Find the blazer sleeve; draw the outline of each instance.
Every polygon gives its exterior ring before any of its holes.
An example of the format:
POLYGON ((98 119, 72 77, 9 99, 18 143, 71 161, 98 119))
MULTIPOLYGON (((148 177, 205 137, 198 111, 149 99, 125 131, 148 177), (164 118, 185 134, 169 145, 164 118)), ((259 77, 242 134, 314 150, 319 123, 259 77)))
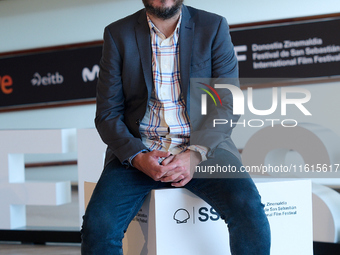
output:
MULTIPOLYGON (((230 151, 237 151, 230 137, 232 132, 233 127, 229 124, 232 120, 233 123, 237 122, 240 116, 233 114, 233 100, 231 92, 227 89, 216 89, 222 101, 222 105, 218 104, 216 106, 212 100, 208 100, 207 113, 206 117, 201 115, 201 94, 205 92, 196 88, 197 87, 194 83, 190 90, 190 116, 192 123, 191 144, 195 144, 202 145, 209 148, 209 155, 223 142, 229 147, 232 147, 230 151), (219 119, 228 120, 228 124, 229 125, 219 125, 213 126, 214 119, 219 119)), ((213 87, 217 83, 225 83, 232 84, 239 87, 238 72, 238 64, 231 39, 227 22, 225 18, 221 17, 215 37, 213 38, 211 50, 211 79, 201 79, 213 87)))
POLYGON ((105 27, 104 36, 104 40, 102 56, 100 63, 100 71, 97 86, 97 92, 96 111, 95 124, 100 136, 104 142, 122 164, 126 164, 128 159, 133 155, 142 150, 146 149, 140 138, 134 137, 129 130, 124 121, 125 103, 122 80, 122 58, 109 29, 105 27))

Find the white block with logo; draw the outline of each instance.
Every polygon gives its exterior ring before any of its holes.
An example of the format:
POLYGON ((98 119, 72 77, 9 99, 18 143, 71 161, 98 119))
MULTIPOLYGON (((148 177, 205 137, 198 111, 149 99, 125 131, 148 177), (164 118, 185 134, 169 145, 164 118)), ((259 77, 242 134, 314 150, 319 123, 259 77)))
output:
MULTIPOLYGON (((208 254, 221 255, 230 254, 227 227, 210 205, 185 189, 164 189, 151 191, 138 214, 130 224, 123 242, 124 255, 204 255, 208 254)), ((262 202, 266 205, 265 210, 271 226, 272 242, 271 255, 313 255, 312 204, 311 181, 300 180, 299 181, 265 182, 256 184, 262 198, 262 202)), ((85 188, 91 189, 91 185, 85 183, 85 188)), ((85 194, 91 194, 91 190, 85 194)))

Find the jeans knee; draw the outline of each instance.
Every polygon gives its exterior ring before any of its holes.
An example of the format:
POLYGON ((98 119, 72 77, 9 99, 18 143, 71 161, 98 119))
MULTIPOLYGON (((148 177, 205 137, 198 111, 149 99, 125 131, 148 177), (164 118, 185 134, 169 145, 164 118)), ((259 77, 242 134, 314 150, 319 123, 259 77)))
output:
POLYGON ((107 240, 111 240, 111 241, 120 243, 124 236, 124 230, 119 231, 119 228, 116 223, 111 214, 107 214, 104 212, 99 212, 96 210, 88 210, 83 217, 83 223, 81 231, 83 241, 95 242, 99 242, 107 240))
POLYGON ((117 231, 113 231, 113 227, 100 216, 102 215, 85 214, 83 217, 83 223, 81 231, 81 236, 82 240, 81 247, 81 255, 94 255, 109 254, 122 255, 122 241, 124 234, 121 234, 117 231))
POLYGON ((261 197, 254 184, 254 187, 247 189, 243 190, 243 191, 236 194, 235 194, 231 200, 233 201, 231 206, 234 208, 235 213, 243 217, 248 216, 251 218, 262 217, 265 215, 264 212, 264 205, 261 201, 261 197))

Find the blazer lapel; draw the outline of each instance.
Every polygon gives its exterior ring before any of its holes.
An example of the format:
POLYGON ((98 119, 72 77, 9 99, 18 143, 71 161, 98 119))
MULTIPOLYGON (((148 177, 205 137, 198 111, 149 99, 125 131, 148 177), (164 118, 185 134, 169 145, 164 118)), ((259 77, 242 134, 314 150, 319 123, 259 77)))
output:
POLYGON ((191 19, 191 16, 186 6, 184 4, 182 7, 182 22, 180 30, 179 42, 180 60, 180 67, 181 87, 184 99, 185 99, 188 107, 189 103, 187 99, 188 93, 188 89, 190 80, 191 64, 191 59, 193 42, 194 34, 194 25, 195 25, 191 19))
POLYGON ((138 48, 141 61, 144 77, 148 92, 148 100, 150 99, 152 90, 153 89, 152 66, 152 54, 151 43, 150 32, 149 27, 147 23, 146 13, 145 10, 143 10, 138 20, 138 25, 136 25, 135 29, 137 45, 138 48))
MULTIPOLYGON (((186 6, 184 4, 182 7, 182 22, 180 30, 179 43, 180 57, 180 67, 181 87, 184 98, 187 102, 188 88, 190 80, 190 73, 192 49, 194 33, 194 23, 190 20, 191 16, 186 6)), ((144 77, 148 92, 148 99, 150 99, 153 87, 152 68, 152 53, 150 33, 149 27, 147 23, 146 15, 145 10, 142 11, 138 21, 138 24, 135 28, 136 38, 142 66, 144 77)))

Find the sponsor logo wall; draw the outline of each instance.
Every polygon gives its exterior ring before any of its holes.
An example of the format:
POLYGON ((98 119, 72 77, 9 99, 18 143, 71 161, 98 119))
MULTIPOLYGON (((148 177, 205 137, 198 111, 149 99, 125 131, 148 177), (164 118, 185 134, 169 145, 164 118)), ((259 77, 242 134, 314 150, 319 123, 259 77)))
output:
POLYGON ((101 45, 48 52, 10 57, 5 57, 0 59, 0 107, 12 107, 30 105, 66 102, 70 101, 81 100, 94 99, 96 94, 96 85, 99 69, 98 65, 101 55, 101 45))
MULTIPOLYGON (((231 29, 231 34, 239 64, 240 78, 301 78, 326 77, 339 75, 340 65, 340 35, 337 30, 340 26, 340 18, 324 19, 265 26, 231 29)), ((6 57, 0 58, 0 108, 42 104, 52 104, 69 101, 94 99, 96 95, 95 89, 99 70, 98 64, 101 56, 102 48, 100 43, 89 46, 74 48, 6 57)))
POLYGON ((339 75, 340 63, 340 36, 337 31, 340 26, 340 18, 336 18, 292 23, 288 24, 270 25, 251 28, 232 30, 231 34, 239 64, 240 72, 240 77, 245 78, 292 78, 325 77, 339 75))

